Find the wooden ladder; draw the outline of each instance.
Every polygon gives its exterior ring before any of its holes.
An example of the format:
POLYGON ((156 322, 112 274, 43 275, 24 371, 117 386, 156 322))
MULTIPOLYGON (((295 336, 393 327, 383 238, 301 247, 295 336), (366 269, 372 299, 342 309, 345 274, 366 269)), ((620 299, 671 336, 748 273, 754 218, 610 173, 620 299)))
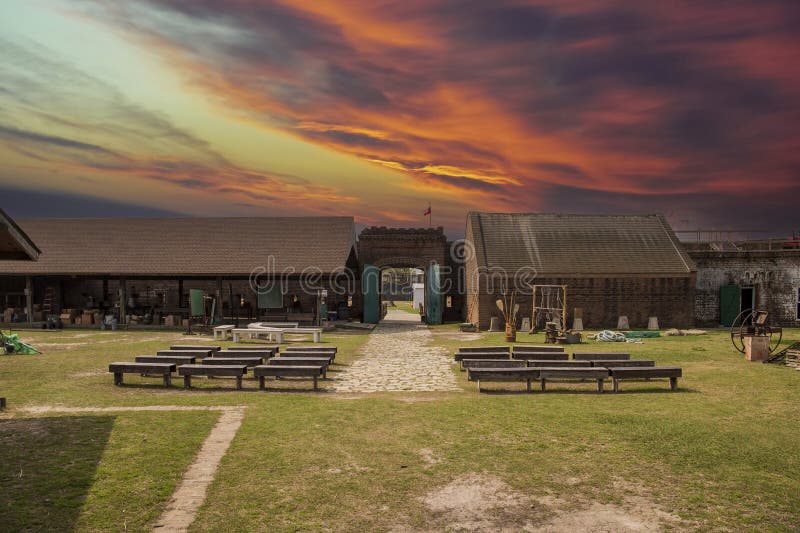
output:
POLYGON ((43 313, 46 319, 48 315, 53 314, 54 308, 56 301, 56 292, 54 287, 48 285, 45 289, 43 301, 42 308, 43 313))

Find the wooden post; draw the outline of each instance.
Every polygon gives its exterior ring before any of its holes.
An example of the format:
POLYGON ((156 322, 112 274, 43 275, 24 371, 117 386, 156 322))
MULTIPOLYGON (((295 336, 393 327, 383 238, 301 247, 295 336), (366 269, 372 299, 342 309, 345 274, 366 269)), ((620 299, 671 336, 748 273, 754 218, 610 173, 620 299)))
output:
POLYGON ((536 320, 536 287, 534 284, 533 288, 532 303, 531 327, 529 333, 532 334, 535 332, 536 320))
POLYGON ((222 310, 223 304, 222 299, 223 291, 222 278, 217 276, 216 299, 216 320, 218 324, 222 323, 223 314, 222 310))
POLYGON ((127 299, 126 282, 125 278, 120 278, 119 283, 119 309, 120 311, 119 324, 126 324, 127 304, 127 299))
POLYGON ((31 276, 26 276, 26 286, 25 290, 26 298, 26 307, 27 321, 29 325, 32 325, 33 320, 32 316, 33 312, 33 287, 32 280, 31 276))

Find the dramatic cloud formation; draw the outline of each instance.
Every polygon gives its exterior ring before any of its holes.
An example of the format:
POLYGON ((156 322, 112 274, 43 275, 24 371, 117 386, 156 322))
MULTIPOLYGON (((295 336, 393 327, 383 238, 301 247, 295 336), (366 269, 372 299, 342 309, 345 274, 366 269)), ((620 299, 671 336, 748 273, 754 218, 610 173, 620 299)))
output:
MULTIPOLYGON (((407 0, 402 2, 202 0, 130 1, 88 0, 69 6, 70 16, 96 21, 162 61, 183 80, 185 91, 201 95, 230 119, 267 129, 284 131, 302 141, 367 161, 385 178, 387 194, 405 206, 435 197, 450 228, 461 229, 465 209, 616 212, 664 211, 677 226, 770 227, 794 222, 779 209, 800 193, 800 72, 793 66, 800 54, 800 3, 776 0, 643 2, 562 0, 504 1, 407 0), (399 175, 405 179, 390 183, 384 176, 399 175)), ((15 57, 14 66, 37 64, 39 69, 57 73, 67 91, 44 90, 43 71, 11 76, 0 88, 0 137, 21 153, 79 167, 84 172, 137 175, 216 193, 246 196, 255 204, 304 201, 309 210, 346 209, 370 222, 410 223, 415 220, 374 191, 361 193, 329 181, 247 170, 233 163, 195 135, 128 101, 92 77, 80 76, 62 64, 49 64, 33 46, 19 47, 5 41, 0 48, 15 57), (36 122, 60 121, 60 136, 24 123, 10 124, 2 113, 9 98, 40 112, 36 122), (77 117, 50 110, 71 108, 71 99, 86 84, 107 97, 77 117), (42 106, 40 101, 55 94, 63 101, 42 106), (97 143, 97 136, 108 134, 109 143, 97 143)), ((353 178, 368 183, 367 174, 353 178)))

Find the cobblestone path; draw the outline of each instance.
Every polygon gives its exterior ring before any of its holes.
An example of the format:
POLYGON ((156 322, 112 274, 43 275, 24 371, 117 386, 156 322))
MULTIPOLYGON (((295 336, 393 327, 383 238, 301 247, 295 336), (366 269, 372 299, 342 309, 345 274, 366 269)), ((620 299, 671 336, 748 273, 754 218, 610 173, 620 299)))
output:
POLYGON ((462 391, 457 384, 449 358, 444 349, 430 345, 433 339, 431 334, 425 326, 420 323, 418 316, 400 311, 390 311, 386 318, 373 330, 363 348, 364 356, 354 361, 351 366, 340 374, 335 388, 337 392, 371 392, 394 391, 401 392, 462 391))

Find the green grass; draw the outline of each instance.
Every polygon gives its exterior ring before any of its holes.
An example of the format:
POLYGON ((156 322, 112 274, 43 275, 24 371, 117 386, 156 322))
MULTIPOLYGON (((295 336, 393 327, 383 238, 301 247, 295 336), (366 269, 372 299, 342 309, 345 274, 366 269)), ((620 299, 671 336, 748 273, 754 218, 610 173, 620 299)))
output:
POLYGON ((397 300, 399 301, 394 301, 395 307, 389 307, 390 310, 394 310, 403 311, 412 314, 419 315, 419 311, 413 308, 411 301, 401 301, 397 300))
POLYGON ((157 517, 216 420, 218 412, 181 412, 91 414, 12 418, 0 421, 0 522, 4 531, 146 531, 157 517))
MULTIPOLYGON (((0 388, 12 407, 0 424, 1 522, 38 532, 64 523, 79 531, 146 528, 157 517, 173 487, 218 415, 204 412, 142 413, 36 417, 13 410, 21 405, 115 406, 120 405, 247 405, 244 422, 224 459, 192 531, 277 531, 427 529, 446 529, 446 517, 430 511, 418 497, 465 474, 494 475, 524 495, 557 497, 578 507, 590 502, 621 503, 632 491, 682 520, 681 529, 712 530, 793 531, 800 520, 800 372, 781 366, 749 363, 730 346, 726 331, 701 336, 648 339, 642 344, 591 343, 573 347, 575 351, 630 351, 633 358, 649 358, 685 369, 676 394, 663 382, 624 382, 620 394, 595 395, 592 383, 555 384, 547 394, 524 394, 516 383, 482 394, 453 366, 463 393, 345 395, 256 391, 254 382, 246 380, 247 391, 234 391, 229 380, 198 380, 199 390, 164 389, 157 380, 126 376, 127 387, 114 387, 105 365, 187 340, 173 333, 131 332, 101 333, 23 333, 23 339, 45 347, 43 356, 0 356, 0 388), (66 490, 45 474, 63 469, 66 464, 66 490), (21 460, 34 478, 14 479, 21 460), (45 430, 24 428, 26 424, 45 424, 45 430), (439 459, 434 465, 424 459, 427 452, 439 459)), ((502 334, 461 335, 453 325, 432 327, 435 342, 453 352, 457 346, 503 344, 502 334)), ((352 363, 366 335, 336 333, 325 340, 339 346, 341 363, 352 363)), ((519 516, 505 516, 502 523, 514 530, 523 521, 548 517, 522 508, 519 516)), ((518 334, 519 343, 542 343, 542 336, 518 334)), ((787 330, 786 340, 800 340, 800 330, 787 330)), ((284 380, 276 387, 296 389, 303 385, 284 380)))

